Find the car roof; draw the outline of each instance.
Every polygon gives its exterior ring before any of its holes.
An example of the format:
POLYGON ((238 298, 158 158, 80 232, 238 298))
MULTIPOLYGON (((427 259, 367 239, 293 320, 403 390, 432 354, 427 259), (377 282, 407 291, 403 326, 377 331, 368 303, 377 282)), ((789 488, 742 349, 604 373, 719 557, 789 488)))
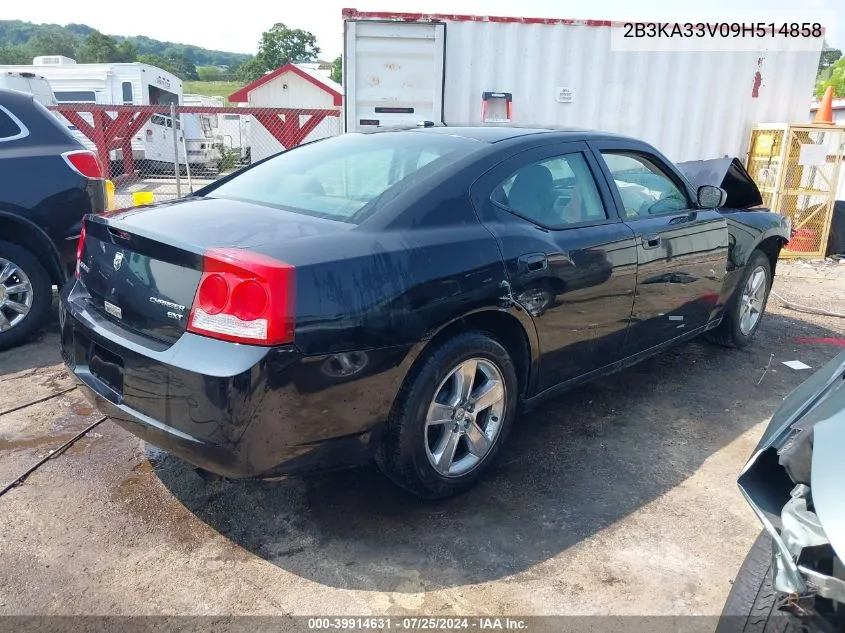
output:
POLYGON ((15 107, 31 107, 33 99, 33 95, 28 93, 12 89, 0 88, 0 104, 11 109, 15 107))
POLYGON ((0 89, 0 104, 25 126, 27 134, 12 141, 4 141, 4 150, 19 146, 37 144, 41 145, 50 144, 57 146, 66 145, 70 149, 83 149, 83 147, 59 121, 56 117, 50 114, 47 109, 36 100, 32 94, 11 89, 0 89))
POLYGON ((637 139, 613 133, 577 128, 554 128, 526 127, 469 125, 463 126, 441 126, 407 128, 401 131, 417 133, 436 134, 443 134, 471 139, 488 143, 494 143, 534 135, 549 135, 559 142, 597 140, 613 140, 631 142, 643 142, 637 139))

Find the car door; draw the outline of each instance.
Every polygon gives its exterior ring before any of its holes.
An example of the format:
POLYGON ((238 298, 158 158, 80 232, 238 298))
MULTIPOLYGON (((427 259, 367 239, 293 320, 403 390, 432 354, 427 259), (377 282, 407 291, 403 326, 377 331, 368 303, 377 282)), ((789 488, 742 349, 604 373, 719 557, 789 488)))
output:
POLYGON ((616 210, 608 185, 600 175, 598 163, 584 142, 549 144, 522 152, 507 159, 481 177, 472 187, 472 199, 484 223, 496 238, 506 264, 512 296, 531 314, 536 325, 541 353, 538 387, 541 391, 608 365, 620 358, 630 315, 635 287, 637 258, 633 231, 622 222, 616 210))
POLYGON ((717 306, 726 270, 729 237, 726 218, 717 210, 698 208, 693 192, 681 176, 663 157, 644 146, 610 142, 597 142, 592 144, 599 154, 617 205, 635 236, 638 263, 637 286, 630 327, 624 348, 626 357, 641 352, 703 327, 717 314, 717 306))

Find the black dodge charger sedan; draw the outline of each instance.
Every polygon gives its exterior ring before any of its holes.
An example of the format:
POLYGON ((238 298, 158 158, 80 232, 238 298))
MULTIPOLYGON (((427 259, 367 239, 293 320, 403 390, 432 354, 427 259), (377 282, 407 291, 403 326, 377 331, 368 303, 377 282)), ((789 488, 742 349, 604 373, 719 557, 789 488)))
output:
POLYGON ((440 127, 340 136, 287 151, 207 187, 184 200, 89 217, 79 246, 77 276, 61 293, 61 343, 65 361, 102 410, 130 432, 202 468, 229 477, 277 475, 375 460, 396 483, 424 497, 443 497, 465 489, 482 477, 503 445, 519 411, 580 382, 620 368, 703 332, 722 345, 744 346, 759 328, 780 249, 789 237, 788 220, 759 207, 729 208, 725 190, 707 183, 695 190, 677 168, 645 142, 607 134, 527 129, 440 127))

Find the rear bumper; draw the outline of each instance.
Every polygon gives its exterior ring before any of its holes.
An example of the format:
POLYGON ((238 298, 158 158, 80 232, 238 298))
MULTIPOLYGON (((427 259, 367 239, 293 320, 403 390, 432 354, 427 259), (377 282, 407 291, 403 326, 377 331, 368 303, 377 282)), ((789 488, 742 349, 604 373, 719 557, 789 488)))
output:
POLYGON ((325 368, 337 366, 332 356, 304 357, 292 346, 272 348, 235 344, 187 333, 169 347, 129 331, 86 306, 87 293, 79 282, 71 281, 62 291, 60 301, 61 348, 64 361, 96 406, 122 427, 146 441, 203 469, 231 478, 298 473, 355 465, 371 460, 400 381, 406 348, 363 353, 364 367, 358 357, 356 374, 339 376, 325 368))

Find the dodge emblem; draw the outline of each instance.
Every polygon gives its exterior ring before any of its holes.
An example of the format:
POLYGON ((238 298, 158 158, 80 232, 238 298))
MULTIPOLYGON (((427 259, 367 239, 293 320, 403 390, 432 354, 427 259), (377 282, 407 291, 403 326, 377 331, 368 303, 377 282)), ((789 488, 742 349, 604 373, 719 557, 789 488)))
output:
POLYGON ((116 252, 113 262, 113 266, 115 271, 119 270, 122 264, 124 257, 123 252, 116 252))

